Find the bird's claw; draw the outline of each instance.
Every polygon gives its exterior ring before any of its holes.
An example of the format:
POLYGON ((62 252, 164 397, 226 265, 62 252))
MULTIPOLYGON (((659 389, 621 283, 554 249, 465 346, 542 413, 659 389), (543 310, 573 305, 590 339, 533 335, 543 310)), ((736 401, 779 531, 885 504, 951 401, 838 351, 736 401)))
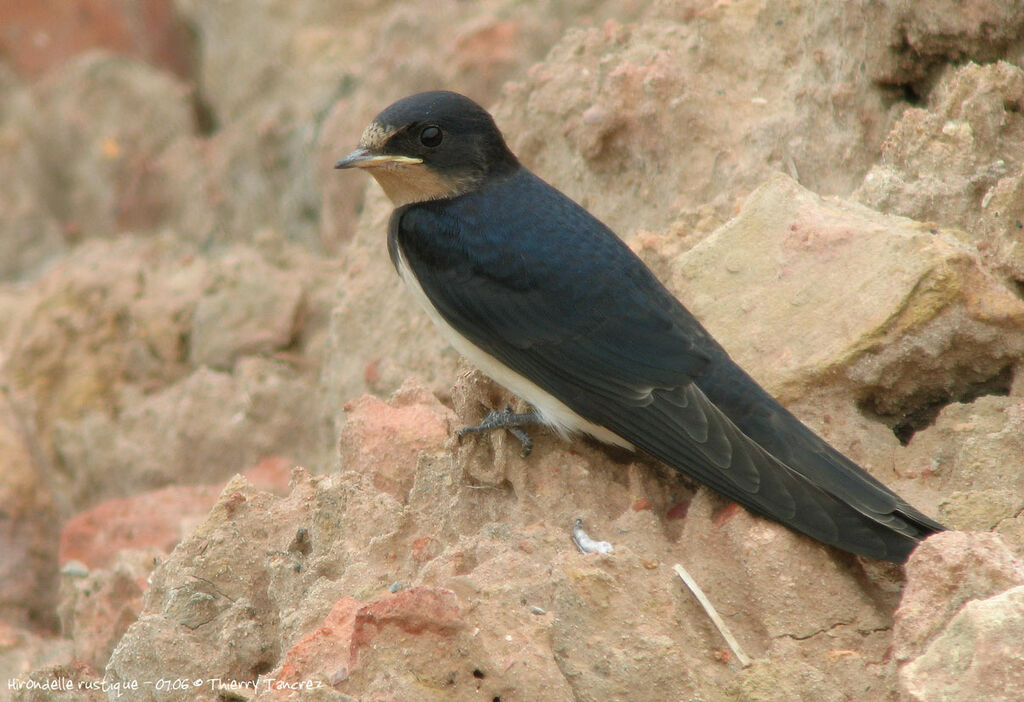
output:
POLYGON ((539 423, 540 419, 536 412, 518 413, 513 412, 512 407, 508 405, 502 410, 491 410, 479 425, 464 427, 458 430, 457 435, 460 442, 467 434, 487 432, 497 429, 506 429, 522 443, 521 456, 526 457, 532 452, 533 444, 532 439, 522 427, 539 423))

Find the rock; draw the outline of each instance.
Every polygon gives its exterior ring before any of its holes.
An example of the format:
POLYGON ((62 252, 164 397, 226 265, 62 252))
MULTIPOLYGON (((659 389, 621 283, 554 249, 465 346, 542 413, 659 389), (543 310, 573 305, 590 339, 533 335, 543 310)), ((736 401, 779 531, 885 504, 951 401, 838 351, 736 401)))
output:
POLYGON ((74 642, 74 660, 84 662, 94 670, 102 671, 113 649, 128 628, 137 618, 143 606, 143 595, 148 588, 147 579, 158 561, 165 554, 162 549, 120 551, 115 562, 93 570, 83 577, 64 575, 60 608, 61 632, 74 642))
POLYGON ((1013 555, 998 535, 985 533, 948 532, 932 536, 914 551, 906 567, 907 583, 900 605, 896 612, 893 634, 893 655, 897 662, 904 663, 918 657, 932 645, 966 603, 972 600, 985 599, 1024 584, 1024 562, 1013 555))
POLYGON ((151 391, 176 381, 184 374, 187 349, 182 342, 187 333, 192 312, 202 290, 208 263, 177 244, 160 239, 144 240, 127 238, 115 241, 91 241, 76 249, 74 257, 66 260, 30 290, 22 293, 21 303, 10 321, 7 359, 3 370, 14 388, 32 398, 35 411, 33 416, 42 446, 50 446, 54 424, 61 420, 77 420, 90 411, 111 412, 119 406, 118 394, 126 385, 137 385, 151 391))
MULTIPOLYGON (((844 83, 841 96, 829 82, 818 84, 820 66, 805 68, 815 76, 812 89, 799 80, 800 100, 786 93, 787 85, 763 86, 764 71, 749 65, 749 57, 729 62, 722 48, 747 44, 726 38, 758 32, 749 16, 728 14, 706 28, 720 39, 712 42, 694 26, 662 22, 570 32, 524 83, 510 84, 495 114, 513 149, 533 169, 593 211, 625 238, 638 230, 662 232, 659 243, 646 251, 642 234, 636 243, 643 256, 668 277, 671 289, 686 291, 672 273, 680 250, 732 214, 739 201, 778 169, 798 173, 802 183, 819 192, 850 192, 863 176, 838 182, 859 168, 863 175, 873 162, 887 127, 883 118, 839 124, 823 119, 822 104, 844 104, 843 114, 860 111, 881 116, 881 95, 859 75, 844 83), (707 79, 708 70, 729 72, 722 80, 707 79), (765 104, 780 117, 765 123, 765 104), (700 80, 689 80, 696 70, 691 64, 700 64, 700 80), (830 158, 844 162, 842 170, 829 166, 830 158), (691 92, 678 98, 679 84, 691 92), (685 160, 664 156, 686 152, 685 160)), ((335 318, 336 337, 332 352, 346 369, 337 391, 346 396, 370 390, 358 371, 383 356, 378 352, 385 338, 413 334, 425 338, 422 353, 405 347, 378 363, 380 377, 375 392, 391 392, 409 371, 433 385, 434 373, 426 359, 436 359, 445 345, 422 325, 420 311, 401 297, 381 248, 390 204, 371 195, 349 249, 351 263, 335 318), (387 326, 362 307, 364 293, 385 301, 387 326)), ((1002 289, 947 232, 933 258, 955 268, 964 260, 967 272, 935 270, 932 285, 949 291, 964 276, 980 277, 988 320, 975 335, 991 335, 994 329, 1019 325, 1020 304, 1010 291, 1002 289)), ((772 29, 777 55, 763 60, 787 64, 787 51, 807 58, 830 31, 825 15, 800 16, 772 29)), ((902 404, 922 406, 935 400, 930 392, 956 396, 968 384, 983 383, 1006 368, 1015 342, 1008 339, 1004 348, 994 351, 974 369, 968 359, 959 359, 955 380, 939 375, 946 388, 922 388, 924 395, 902 404)), ((903 411, 889 389, 864 390, 858 398, 887 416, 903 411)), ((766 301, 773 298, 757 291, 771 279, 759 278, 745 289, 766 301)), ((892 364, 867 353, 863 365, 884 369, 892 364)), ((842 210, 866 224, 872 214, 855 208, 842 210)), ((921 225, 916 241, 923 245, 932 235, 921 225)), ((808 242, 807 261, 816 260, 819 250, 808 242)), ((834 341, 804 346, 824 351, 834 341)), ((842 306, 842 297, 834 296, 830 304, 842 306)), ((864 377, 859 385, 878 382, 864 377)))
MULTIPOLYGON (((940 507, 940 515, 951 527, 970 530, 989 530, 1020 513, 1024 506, 1022 477, 1007 456, 1024 455, 1024 401, 1018 396, 983 396, 969 403, 953 403, 942 409, 934 425, 914 435, 896 471, 907 477, 931 475, 936 486, 946 497, 940 507)), ((1024 548, 1024 541, 1010 538, 1008 542, 1020 549, 1024 548)))
POLYGON ((161 210, 175 194, 168 182, 155 176, 152 166, 175 140, 189 136, 193 130, 193 114, 188 87, 172 76, 144 64, 102 53, 89 53, 73 61, 34 85, 33 94, 37 106, 31 124, 47 180, 44 198, 70 237, 111 237, 121 231, 153 231, 163 225, 161 210))
POLYGON ((187 29, 177 16, 172 0, 147 0, 141 4, 119 0, 87 0, 73 4, 52 0, 25 3, 9 0, 0 4, 0 23, 5 28, 0 37, 0 53, 24 75, 35 76, 64 63, 76 55, 91 49, 101 48, 147 61, 183 76, 187 74, 189 65, 187 29))
MULTIPOLYGON (((802 414, 828 438, 840 438, 839 447, 901 492, 909 483, 898 483, 897 476, 924 477, 914 467, 928 451, 901 454, 898 441, 883 423, 870 421, 860 409, 885 417, 904 439, 929 422, 940 405, 984 391, 999 391, 1024 344, 1024 305, 956 238, 911 221, 883 216, 852 203, 820 199, 780 174, 750 196, 740 216, 667 266, 669 285, 739 362, 771 391, 802 414), (859 307, 856 315, 846 314, 851 303, 859 307)), ((343 296, 334 316, 324 376, 332 397, 343 397, 370 383, 385 390, 408 368, 432 385, 441 385, 452 356, 420 312, 403 300, 395 275, 380 273, 368 250, 342 286, 343 296), (419 336, 420 343, 383 356, 380 351, 392 339, 419 336), (381 301, 371 309, 364 304, 365 294, 381 301)), ((907 496, 927 511, 934 511, 939 497, 912 489, 907 496)))
POLYGON ((1024 176, 1020 175, 1024 157, 1024 69, 1003 61, 983 66, 971 64, 946 71, 923 107, 905 111, 882 146, 882 159, 866 176, 853 197, 870 206, 887 212, 964 230, 960 236, 977 248, 984 259, 1009 278, 1024 279, 1024 250, 1020 245, 1024 216, 1024 176))
POLYGON ((992 529, 1007 520, 1011 520, 1024 509, 1024 503, 1019 494, 1000 488, 995 489, 957 490, 949 493, 939 506, 939 513, 947 524, 955 525, 955 528, 972 531, 983 531, 992 529))
POLYGON ((887 637, 871 635, 891 625, 891 609, 896 603, 891 583, 883 581, 867 589, 852 576, 859 568, 829 555, 829 548, 755 515, 703 489, 699 491, 688 509, 679 541, 682 548, 678 558, 701 585, 717 595, 716 606, 730 612, 730 625, 751 656, 763 657, 782 638, 803 640, 818 636, 829 639, 835 648, 867 649, 866 640, 871 640, 881 656, 887 643, 887 637), (808 598, 800 584, 813 582, 817 597, 808 598))
POLYGON ((9 678, 8 689, 12 691, 12 702, 104 702, 109 699, 105 690, 109 689, 111 694, 129 694, 129 691, 121 688, 112 689, 104 686, 104 681, 100 674, 85 664, 80 662, 47 664, 21 676, 9 678))
POLYGON ((390 102, 418 91, 457 86, 487 104, 493 101, 503 80, 535 60, 540 59, 561 32, 558 20, 550 15, 559 10, 553 6, 543 19, 534 6, 527 9, 518 4, 501 1, 503 12, 488 10, 482 13, 449 0, 429 6, 396 4, 361 25, 355 43, 367 43, 361 60, 349 64, 349 87, 330 109, 324 120, 316 150, 322 206, 319 237, 332 250, 341 250, 353 237, 367 190, 374 191, 365 178, 331 171, 334 162, 354 149, 366 124, 390 102), (431 34, 440 40, 435 43, 423 43, 421 36, 431 34), (484 40, 482 47, 476 39, 490 32, 494 41, 484 40), (359 85, 373 86, 373 90, 357 90, 359 85))
POLYGON ((999 523, 994 531, 1004 538, 1008 546, 1012 548, 1018 557, 1024 558, 1024 513, 1019 513, 1010 518, 1004 519, 999 523))
MULTIPOLYGON (((162 666, 172 678, 204 681, 214 677, 229 680, 249 680, 274 666, 279 654, 278 634, 281 614, 268 596, 268 586, 280 577, 291 580, 302 575, 291 566, 304 563, 304 554, 285 551, 296 528, 287 529, 287 535, 253 521, 254 508, 267 518, 266 508, 276 501, 267 493, 256 493, 242 477, 229 481, 212 513, 215 519, 199 526, 153 574, 143 614, 133 623, 114 651, 107 669, 108 680, 123 682, 152 679, 156 668, 162 666), (249 535, 243 539, 232 538, 230 532, 242 525, 249 535), (244 575, 239 568, 243 563, 249 564, 244 575), (181 644, 182 638, 189 643, 187 650, 181 644)), ((192 699, 196 692, 190 686, 186 689, 154 691, 153 699, 192 699)))
POLYGON ((814 11, 774 2, 711 6, 700 11, 681 3, 654 3, 642 23, 570 31, 522 81, 507 85, 495 114, 514 152, 539 175, 578 201, 626 239, 638 231, 671 231, 690 240, 707 234, 733 214, 738 203, 773 172, 787 172, 813 191, 828 194, 847 194, 872 164, 889 125, 884 94, 847 55, 859 55, 870 32, 864 31, 864 11, 842 3, 815 6, 814 11), (785 65, 786 80, 764 81, 764 76, 785 65), (764 49, 752 54, 748 49, 752 42, 764 49))
POLYGON ((992 276, 971 250, 952 237, 909 220, 884 216, 852 203, 822 199, 807 192, 785 176, 776 175, 747 199, 742 214, 675 261, 671 287, 680 291, 680 298, 743 367, 781 400, 816 395, 818 387, 836 386, 867 410, 891 418, 892 423, 911 432, 925 421, 923 412, 935 403, 970 394, 975 387, 1002 378, 1024 347, 1024 303, 992 276))
MULTIPOLYGON (((864 665, 856 651, 835 649, 830 657, 833 671, 824 671, 814 665, 803 662, 777 658, 756 662, 750 667, 740 671, 729 686, 730 693, 743 702, 783 702, 796 699, 811 699, 829 702, 843 702, 846 683, 838 684, 834 676, 834 668, 839 667, 855 668, 864 665)), ((865 699, 885 699, 890 693, 890 687, 883 682, 870 678, 861 680, 853 695, 861 695, 865 699)))
MULTIPOLYGON (((307 635, 288 651, 281 666, 267 675, 266 691, 272 693, 290 686, 345 687, 357 685, 367 689, 384 688, 393 695, 407 691, 418 699, 460 699, 460 690, 470 688, 479 695, 494 686, 483 681, 486 675, 480 667, 490 667, 480 661, 479 646, 464 619, 455 593, 440 588, 416 587, 363 603, 349 597, 339 600, 325 618, 324 625, 307 635), (390 680, 381 680, 379 672, 389 667, 399 673, 390 680), (432 686, 445 692, 431 695, 428 691, 432 686)), ((269 694, 255 699, 276 699, 269 694)))
MULTIPOLYGON (((327 0, 176 2, 173 8, 194 35, 185 76, 147 64, 115 34, 101 43, 119 54, 79 56, 38 78, 0 68, 0 465, 18 521, 0 527, 0 558, 14 577, 0 579, 0 615, 27 627, 55 626, 56 531, 65 525, 59 615, 65 636, 0 626, 0 678, 15 699, 153 699, 510 700, 700 699, 706 701, 972 699, 990 680, 1015 694, 1013 641, 1024 539, 1018 474, 1024 323, 1018 281, 1020 6, 1004 0, 973 0, 951 13, 946 3, 679 3, 349 2, 343 12, 327 0), (955 526, 996 530, 999 535, 947 532, 924 543, 904 571, 826 548, 733 506, 644 456, 537 431, 532 457, 504 432, 456 440, 452 432, 517 399, 460 362, 401 288, 384 248, 389 205, 371 180, 330 168, 354 145, 367 121, 395 98, 434 86, 460 90, 490 108, 524 162, 610 223, 748 368, 809 424, 917 506, 955 526), (743 669, 671 568, 678 561, 694 574, 754 662, 743 669), (608 554, 580 554, 569 536, 578 519, 592 538, 615 546, 608 554), (207 486, 271 457, 215 495, 207 486), (856 197, 918 221, 886 216, 843 200, 856 197), (132 685, 180 678, 179 687, 139 692, 132 685), (304 464, 283 490, 282 465, 304 464)), ((151 27, 147 6, 117 1, 88 16, 66 48, 73 53, 112 17, 151 27)))
POLYGON ((29 279, 39 274, 59 256, 64 253, 65 245, 57 219, 49 206, 40 201, 45 187, 45 176, 40 164, 39 147, 32 139, 31 120, 35 118, 35 107, 28 91, 5 66, 0 67, 0 171, 4 178, 4 186, 0 191, 0 225, 4 234, 0 241, 0 279, 29 279))
MULTIPOLYGON (((299 458, 323 455, 330 447, 320 433, 318 397, 311 386, 322 354, 329 307, 327 292, 333 266, 314 262, 308 255, 268 244, 259 252, 240 245, 218 259, 198 256, 193 246, 163 238, 129 238, 109 241, 91 241, 77 248, 72 256, 38 284, 20 294, 20 303, 10 311, 5 369, 15 389, 31 399, 41 445, 68 462, 58 481, 75 483, 72 512, 103 499, 165 485, 175 469, 196 459, 199 446, 223 448, 223 441, 249 441, 245 432, 257 425, 274 424, 304 446, 299 458), (190 390, 198 393, 186 401, 200 414, 191 430, 199 439, 183 437, 177 401, 190 390), (160 445, 190 445, 168 463, 150 449, 160 445), (197 362, 232 368, 232 375, 208 371, 185 381, 197 362), (219 430, 201 422, 223 415, 219 430), (153 440, 154 420, 168 433, 153 440), (120 475, 111 472, 110 465, 132 466, 120 475), (252 355, 275 353, 278 361, 261 360, 252 355), (285 273, 300 266, 302 275, 285 273)), ((266 455, 291 452, 236 447, 223 479, 266 455)), ((260 445, 267 447, 283 435, 272 429, 260 445)), ((194 465, 185 472, 209 482, 201 466, 194 465)))
POLYGON ((959 63, 967 59, 977 61, 992 61, 1004 55, 1017 39, 1024 24, 1024 10, 1015 2, 1003 0, 975 0, 965 3, 948 0, 923 4, 905 0, 886 0, 869 8, 872 31, 868 41, 869 54, 867 64, 873 79, 887 84, 911 84, 924 81, 944 63, 959 63))
POLYGON ((297 98, 320 103, 332 95, 347 72, 346 65, 364 53, 373 34, 366 31, 367 24, 381 11, 376 4, 365 0, 354 2, 342 14, 329 2, 311 0, 282 4, 269 0, 252 3, 235 2, 207 3, 195 0, 180 0, 176 5, 183 18, 194 27, 198 51, 197 76, 200 90, 219 124, 229 124, 254 105, 266 106, 297 98), (317 90, 318 95, 301 95, 310 89, 317 90))
POLYGON ((970 699, 982 702, 1010 702, 1024 697, 1024 648, 1020 645, 1024 634, 1024 584, 995 596, 966 603, 923 654, 902 668, 900 678, 902 698, 908 701, 927 702, 962 698, 963 691, 970 690, 970 699))
MULTIPOLYGON (((144 593, 149 589, 148 578, 153 570, 204 518, 216 501, 221 486, 205 485, 196 487, 175 486, 125 499, 109 500, 69 520, 61 534, 60 560, 65 565, 59 609, 62 633, 74 642, 74 657, 97 670, 103 670, 114 647, 142 610, 144 593), (82 572, 73 571, 67 566, 73 563, 82 568, 82 572)), ((245 476, 261 488, 273 492, 287 492, 288 474, 293 462, 280 457, 266 460, 246 472, 245 476)), ((227 502, 239 499, 233 492, 227 502)))
POLYGON ((167 554, 206 515, 220 491, 219 485, 173 486, 127 498, 109 499, 69 519, 62 530, 59 557, 61 565, 76 560, 90 569, 111 568, 120 553, 127 549, 140 550, 149 548, 167 554))
POLYGON ((346 253, 347 268, 338 281, 326 342, 322 378, 325 390, 325 403, 337 429, 341 427, 344 401, 367 392, 385 396, 397 390, 409 376, 438 391, 450 386, 458 356, 442 339, 432 323, 414 302, 395 272, 386 252, 386 229, 390 208, 380 190, 368 193, 368 204, 346 253), (416 339, 416 344, 403 344, 400 339, 416 339))
MULTIPOLYGON (((118 644, 106 669, 111 681, 146 679, 158 667, 175 676, 259 687, 261 699, 277 699, 273 682, 318 684, 325 694, 404 699, 654 699, 694 697, 725 702, 734 678, 724 643, 669 567, 677 558, 693 566, 751 654, 783 657, 810 687, 879 690, 893 683, 871 661, 881 659, 888 644, 889 608, 896 597, 892 571, 858 573, 855 561, 739 510, 726 520, 702 491, 681 525, 666 516, 689 492, 657 468, 580 442, 569 445, 539 433, 531 459, 520 458, 518 446, 501 435, 468 439, 455 449, 443 430, 450 412, 429 393, 409 387, 386 404, 367 398, 353 403, 342 449, 343 471, 318 478, 296 470, 290 496, 271 497, 238 478, 227 486, 204 522, 154 571, 143 611, 118 644), (614 554, 585 557, 571 544, 569 526, 581 514, 592 537, 614 542, 614 554), (371 467, 392 459, 412 472, 412 486, 401 502, 371 467), (401 427, 437 427, 421 436, 401 427), (729 567, 714 558, 732 552, 729 567), (192 654, 182 654, 183 638, 192 654)), ((469 420, 496 389, 467 373, 453 395, 460 422, 469 420)), ((746 681, 742 689, 759 690, 766 672, 746 681)), ((194 691, 167 692, 156 699, 187 699, 194 691)))
POLYGON ((266 456, 281 452, 295 456, 319 457, 324 453, 316 403, 306 382, 281 363, 250 357, 239 362, 233 375, 202 368, 159 393, 125 400, 125 408, 115 419, 101 412, 90 413, 78 421, 58 423, 54 445, 68 473, 67 491, 77 511, 112 497, 122 497, 171 485, 204 485, 218 479, 226 479, 266 456))
POLYGON ((19 626, 52 626, 55 600, 57 563, 55 557, 58 524, 56 508, 50 486, 45 479, 37 449, 32 443, 34 439, 25 421, 0 383, 0 506, 0 620, 19 626))
MULTIPOLYGON (((110 568, 123 551, 155 550, 162 554, 168 553, 201 522, 215 502, 223 486, 206 484, 195 486, 173 486, 124 498, 110 499, 69 519, 61 532, 59 558, 61 565, 75 560, 89 569, 110 568)), ((295 463, 283 457, 271 457, 244 472, 245 477, 260 489, 275 493, 287 492, 288 474, 295 463)))
MULTIPOLYGON (((70 659, 72 647, 70 640, 55 639, 52 635, 46 635, 13 626, 5 621, 0 621, 0 680, 4 681, 5 690, 10 697, 16 697, 18 693, 11 689, 17 687, 17 682, 26 680, 29 671, 37 671, 70 659)), ((46 679, 40 674, 39 678, 46 679)), ((40 695, 34 699, 41 699, 40 695)))
POLYGON ((193 316, 189 352, 190 363, 228 371, 239 357, 254 354, 265 354, 286 348, 291 344, 299 326, 303 295, 303 284, 288 272, 267 264, 259 254, 248 248, 241 248, 224 256, 218 263, 217 272, 198 302, 193 316))
POLYGON ((451 414, 430 400, 428 391, 418 386, 403 386, 389 404, 373 396, 364 396, 346 404, 346 421, 339 439, 340 463, 342 470, 356 470, 373 476, 373 484, 379 490, 390 495, 401 502, 405 502, 414 480, 417 455, 430 447, 443 443, 450 433, 454 418, 451 414))

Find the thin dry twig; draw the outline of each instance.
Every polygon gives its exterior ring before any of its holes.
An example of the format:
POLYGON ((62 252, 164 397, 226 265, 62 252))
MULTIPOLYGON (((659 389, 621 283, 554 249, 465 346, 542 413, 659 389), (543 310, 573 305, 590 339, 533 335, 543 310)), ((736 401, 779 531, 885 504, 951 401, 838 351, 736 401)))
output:
POLYGON ((680 564, 676 564, 673 568, 699 602, 723 637, 742 667, 747 667, 751 664, 751 660, 741 650, 738 643, 725 623, 694 579, 680 564))

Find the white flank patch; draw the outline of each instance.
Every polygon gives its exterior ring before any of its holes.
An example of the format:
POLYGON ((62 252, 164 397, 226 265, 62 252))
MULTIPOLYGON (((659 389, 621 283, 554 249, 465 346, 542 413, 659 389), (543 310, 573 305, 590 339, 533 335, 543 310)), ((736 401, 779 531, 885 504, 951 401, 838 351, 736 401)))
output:
POLYGON ((604 442, 630 449, 634 448, 631 443, 607 429, 586 420, 555 397, 474 344, 452 327, 437 310, 408 266, 400 247, 396 244, 398 255, 398 272, 416 300, 439 329, 444 337, 456 350, 485 374, 532 405, 545 423, 550 425, 563 436, 572 432, 586 433, 604 442))

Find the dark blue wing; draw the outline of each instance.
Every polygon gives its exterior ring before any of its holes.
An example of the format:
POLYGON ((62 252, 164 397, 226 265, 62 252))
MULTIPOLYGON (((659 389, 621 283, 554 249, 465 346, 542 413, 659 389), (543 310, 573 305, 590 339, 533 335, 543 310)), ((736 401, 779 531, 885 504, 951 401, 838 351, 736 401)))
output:
POLYGON ((827 543, 878 558, 904 559, 917 538, 942 527, 919 513, 807 429, 734 364, 704 329, 615 235, 582 208, 523 169, 513 177, 452 200, 421 203, 395 212, 389 238, 393 258, 398 250, 443 318, 474 344, 565 403, 582 417, 609 429, 676 468, 750 508, 827 543))

